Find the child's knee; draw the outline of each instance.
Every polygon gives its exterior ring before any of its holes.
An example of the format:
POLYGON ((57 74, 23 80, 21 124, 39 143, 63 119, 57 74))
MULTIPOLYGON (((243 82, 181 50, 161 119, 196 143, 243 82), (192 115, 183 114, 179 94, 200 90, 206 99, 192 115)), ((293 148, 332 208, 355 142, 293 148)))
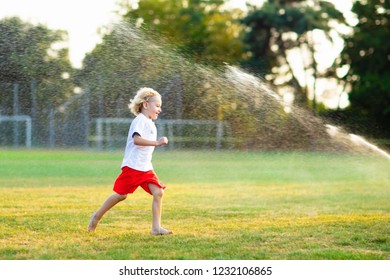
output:
POLYGON ((154 197, 158 198, 162 198, 164 194, 164 190, 163 189, 156 186, 155 186, 152 191, 153 198, 154 197))
POLYGON ((153 195, 154 197, 161 198, 163 197, 164 193, 163 189, 158 189, 153 195))
POLYGON ((161 188, 159 188, 158 195, 159 197, 163 197, 164 193, 164 190, 161 188))

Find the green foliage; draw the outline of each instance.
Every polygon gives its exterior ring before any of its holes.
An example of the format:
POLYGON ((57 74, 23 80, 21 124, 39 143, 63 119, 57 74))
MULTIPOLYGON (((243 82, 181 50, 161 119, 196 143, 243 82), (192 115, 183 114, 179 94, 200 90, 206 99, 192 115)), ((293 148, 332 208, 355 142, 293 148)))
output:
POLYGON ((390 5, 389 1, 374 0, 372 1, 355 1, 353 8, 353 12, 357 15, 359 22, 354 28, 354 32, 352 36, 346 40, 343 54, 343 63, 350 66, 349 73, 343 78, 351 85, 352 89, 348 96, 351 104, 349 109, 351 118, 353 123, 364 123, 367 128, 366 132, 376 136, 390 137, 390 77, 389 58, 390 43, 388 39, 390 36, 390 5))
POLYGON ((174 230, 175 235, 158 237, 150 235, 151 217, 151 197, 142 190, 138 190, 108 212, 99 225, 96 233, 87 233, 87 227, 90 215, 112 192, 112 184, 120 171, 121 153, 103 153, 62 150, 0 150, 0 259, 102 259, 106 260, 191 259, 231 259, 235 260, 260 259, 321 259, 326 260, 377 259, 388 260, 390 256, 389 245, 389 205, 388 200, 390 179, 388 171, 389 163, 387 159, 343 154, 291 153, 195 152, 156 152, 154 162, 158 175, 169 187, 165 190, 162 222, 165 227, 174 230))
POLYGON ((12 82, 17 81, 30 80, 39 76, 48 77, 47 61, 54 58, 48 56, 48 51, 52 43, 63 40, 63 33, 59 31, 51 31, 41 25, 35 26, 23 22, 18 18, 5 18, 0 23, 0 60, 1 66, 0 81, 5 82, 12 82))
MULTIPOLYGON (((68 55, 68 49, 63 46, 67 35, 64 31, 56 30, 51 30, 42 25, 35 25, 24 22, 18 18, 14 17, 0 20, 0 108, 1 114, 8 115, 13 115, 13 87, 17 82, 18 86, 19 114, 32 115, 33 110, 36 114, 34 120, 34 126, 39 121, 42 126, 46 125, 47 116, 50 108, 58 106, 73 94, 73 83, 72 78, 74 71, 70 63, 68 55), (32 97, 32 91, 36 92, 36 102, 33 106, 32 97)), ((40 133, 37 138, 43 137, 46 133, 40 133)))
POLYGON ((242 12, 238 10, 222 10, 221 5, 226 1, 222 0, 210 0, 206 1, 196 0, 183 1, 167 0, 141 0, 136 8, 122 4, 128 12, 124 17, 124 19, 135 24, 144 26, 149 30, 154 31, 161 36, 164 36, 170 44, 177 46, 179 51, 199 62, 218 65, 224 62, 231 63, 236 63, 242 58, 241 43, 240 39, 241 27, 237 19, 241 16, 242 12))
MULTIPOLYGON (((290 63, 288 56, 288 52, 294 49, 306 54, 310 61, 308 64, 304 62, 308 59, 302 56, 303 65, 307 64, 304 70, 306 75, 314 77, 314 85, 311 91, 315 91, 315 84, 317 79, 326 74, 326 71, 320 72, 317 67, 317 63, 315 57, 316 52, 312 34, 314 30, 321 30, 330 40, 329 33, 331 29, 330 22, 335 21, 339 23, 343 23, 344 19, 341 13, 331 4, 325 1, 286 1, 266 1, 262 7, 251 6, 248 15, 242 19, 242 23, 247 26, 245 34, 243 38, 247 52, 249 53, 248 58, 243 64, 254 72, 259 72, 264 75, 268 74, 268 80, 275 84, 277 79, 279 80, 278 89, 288 86, 294 89, 295 98, 295 102, 300 105, 306 107, 308 106, 308 97, 310 91, 307 84, 300 82, 290 63)), ((317 100, 313 100, 314 106, 317 100)))
POLYGON ((66 32, 57 30, 57 31, 50 30, 42 25, 35 26, 31 24, 23 22, 18 18, 6 18, 0 21, 0 82, 11 83, 17 81, 25 81, 29 82, 33 79, 37 79, 39 82, 49 79, 60 79, 62 73, 72 71, 68 55, 68 51, 66 48, 56 47, 55 44, 63 43, 66 39, 66 32))

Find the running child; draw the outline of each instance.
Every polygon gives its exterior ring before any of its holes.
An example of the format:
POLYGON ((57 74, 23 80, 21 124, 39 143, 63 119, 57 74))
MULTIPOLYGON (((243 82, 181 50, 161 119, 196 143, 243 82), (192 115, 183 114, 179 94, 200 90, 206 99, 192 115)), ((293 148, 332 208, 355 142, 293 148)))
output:
POLYGON ((151 234, 156 235, 165 235, 174 233, 170 230, 164 229, 161 225, 162 202, 165 186, 162 184, 153 170, 152 159, 152 155, 155 147, 169 144, 168 140, 165 136, 157 140, 157 131, 153 120, 156 120, 161 112, 162 103, 160 94, 156 91, 150 88, 141 88, 130 102, 129 107, 131 111, 136 117, 131 123, 128 136, 125 152, 121 167, 122 171, 116 180, 113 188, 114 192, 91 217, 88 229, 91 232, 95 231, 99 222, 106 212, 118 203, 126 199, 128 194, 133 193, 139 186, 148 193, 153 196, 152 207, 152 227, 151 234))

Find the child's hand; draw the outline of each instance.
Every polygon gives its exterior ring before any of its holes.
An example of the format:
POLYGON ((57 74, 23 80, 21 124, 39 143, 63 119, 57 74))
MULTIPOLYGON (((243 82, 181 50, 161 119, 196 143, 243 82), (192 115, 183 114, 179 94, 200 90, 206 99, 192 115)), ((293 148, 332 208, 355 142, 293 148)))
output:
POLYGON ((168 143, 168 138, 166 137, 161 137, 158 141, 158 146, 161 146, 169 144, 168 143))

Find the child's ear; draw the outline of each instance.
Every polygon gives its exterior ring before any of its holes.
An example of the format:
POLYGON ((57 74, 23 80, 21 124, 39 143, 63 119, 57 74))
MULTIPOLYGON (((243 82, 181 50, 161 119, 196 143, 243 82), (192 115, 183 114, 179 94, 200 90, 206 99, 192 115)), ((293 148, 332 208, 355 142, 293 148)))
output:
POLYGON ((143 108, 146 109, 147 109, 147 102, 145 102, 147 101, 143 102, 143 108))

